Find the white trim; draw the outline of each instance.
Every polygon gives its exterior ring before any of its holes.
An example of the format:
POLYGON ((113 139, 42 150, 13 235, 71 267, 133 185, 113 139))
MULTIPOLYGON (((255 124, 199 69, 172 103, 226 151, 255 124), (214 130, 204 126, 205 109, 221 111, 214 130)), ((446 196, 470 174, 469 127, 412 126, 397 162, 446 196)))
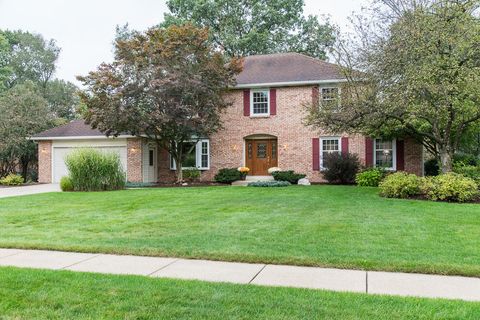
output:
POLYGON ((110 136, 112 137, 104 136, 71 136, 51 137, 32 137, 27 139, 30 140, 37 141, 48 140, 84 140, 89 139, 87 140, 94 139, 117 139, 132 138, 136 138, 136 136, 126 135, 120 135, 116 137, 110 136))
POLYGON ((250 117, 269 117, 270 115, 270 103, 271 99, 270 94, 270 89, 268 88, 260 88, 256 89, 250 90, 250 117), (254 93, 258 93, 259 92, 263 92, 261 93, 267 92, 267 113, 256 114, 252 111, 254 111, 254 93))
POLYGON ((262 83, 242 84, 238 84, 232 88, 236 89, 245 89, 254 88, 275 87, 279 87, 296 86, 320 84, 337 83, 343 83, 349 81, 346 79, 331 79, 327 80, 317 80, 295 81, 280 82, 262 83))
POLYGON ((323 165, 323 141, 326 140, 337 140, 338 142, 338 146, 339 148, 338 153, 341 154, 342 150, 342 138, 338 136, 324 136, 319 138, 319 152, 320 152, 319 156, 320 164, 319 162, 320 170, 326 169, 325 168, 323 165))
MULTIPOLYGON (((384 168, 382 169, 389 171, 396 171, 397 167, 396 147, 396 139, 392 139, 391 142, 392 142, 392 167, 384 168)), ((377 167, 376 162, 376 150, 377 152, 376 145, 376 141, 379 140, 385 140, 381 138, 376 138, 374 139, 373 140, 373 166, 376 167, 377 167)), ((387 140, 385 141, 389 141, 391 140, 388 140, 387 140)))

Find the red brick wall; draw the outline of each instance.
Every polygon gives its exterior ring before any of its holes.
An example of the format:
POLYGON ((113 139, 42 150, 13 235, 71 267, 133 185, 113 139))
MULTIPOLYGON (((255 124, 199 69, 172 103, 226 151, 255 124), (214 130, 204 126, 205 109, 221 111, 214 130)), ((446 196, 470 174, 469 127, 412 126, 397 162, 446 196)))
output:
POLYGON ((406 138, 404 144, 404 148, 405 170, 407 172, 416 174, 420 176, 423 175, 423 156, 422 158, 423 149, 422 145, 417 142, 411 138, 406 138))
POLYGON ((132 182, 143 182, 142 165, 142 138, 128 138, 127 141, 127 181, 132 182))
POLYGON ((52 183, 52 141, 39 141, 38 144, 38 182, 43 183, 52 183))

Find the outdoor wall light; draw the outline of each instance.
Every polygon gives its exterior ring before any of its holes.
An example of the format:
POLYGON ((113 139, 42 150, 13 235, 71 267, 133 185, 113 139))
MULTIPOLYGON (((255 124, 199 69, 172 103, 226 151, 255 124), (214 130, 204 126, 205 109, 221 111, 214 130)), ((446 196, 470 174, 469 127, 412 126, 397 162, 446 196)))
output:
POLYGON ((232 147, 233 151, 237 151, 238 150, 238 146, 236 144, 232 145, 232 147))
POLYGON ((287 150, 288 148, 288 144, 284 144, 283 147, 284 150, 287 150))

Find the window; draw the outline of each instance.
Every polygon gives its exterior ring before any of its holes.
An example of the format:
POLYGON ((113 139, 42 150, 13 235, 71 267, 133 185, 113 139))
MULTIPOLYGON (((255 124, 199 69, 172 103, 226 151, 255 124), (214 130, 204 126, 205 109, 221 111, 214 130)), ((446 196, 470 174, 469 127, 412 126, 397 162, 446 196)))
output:
POLYGON ((154 166, 154 151, 153 149, 149 149, 149 166, 154 166))
POLYGON ((325 168, 323 165, 323 160, 328 154, 333 153, 340 153, 341 151, 341 139, 338 137, 326 137, 320 139, 320 151, 321 155, 320 162, 320 166, 321 168, 325 168))
POLYGON ((374 162, 376 167, 383 168, 387 170, 396 170, 396 165, 395 161, 396 155, 395 140, 391 140, 375 139, 374 148, 374 162))
MULTIPOLYGON (((209 158, 210 154, 209 145, 209 140, 204 139, 197 142, 188 142, 184 143, 182 152, 185 154, 185 158, 182 164, 182 168, 197 168, 201 170, 209 170, 210 165, 209 158)), ((176 165, 174 159, 170 155, 170 169, 175 171, 176 165)))
POLYGON ((270 104, 269 97, 269 90, 252 90, 251 99, 251 115, 256 116, 262 116, 269 115, 270 104))
POLYGON ((321 88, 321 104, 324 105, 335 105, 340 106, 340 89, 336 87, 331 87, 327 88, 321 88))

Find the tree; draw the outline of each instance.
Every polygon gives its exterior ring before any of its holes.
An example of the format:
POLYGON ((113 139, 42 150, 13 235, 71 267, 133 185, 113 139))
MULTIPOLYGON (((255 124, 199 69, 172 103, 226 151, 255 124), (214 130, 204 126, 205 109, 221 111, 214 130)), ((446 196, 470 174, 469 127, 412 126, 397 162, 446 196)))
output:
POLYGON ((321 59, 326 59, 328 48, 334 43, 333 28, 328 22, 321 23, 317 16, 303 17, 304 0, 241 0, 237 1, 225 0, 208 0, 204 1, 190 0, 170 0, 166 2, 171 13, 165 14, 165 20, 162 26, 167 26, 189 22, 201 27, 209 28, 211 39, 216 46, 221 49, 229 56, 244 56, 256 54, 263 54, 292 51, 306 54, 321 59))
POLYGON ((46 86, 44 96, 48 103, 51 111, 54 113, 57 118, 60 118, 66 121, 68 120, 72 120, 78 117, 78 110, 80 102, 79 100, 78 91, 79 90, 73 83, 63 80, 55 79, 48 82, 46 86))
POLYGON ((226 89, 235 84, 235 75, 241 71, 241 60, 233 59, 227 64, 223 55, 214 49, 208 39, 208 31, 189 24, 181 26, 172 26, 165 29, 153 28, 144 33, 132 32, 129 36, 117 38, 115 45, 115 58, 112 64, 103 64, 94 72, 90 72, 88 76, 79 78, 87 89, 80 95, 87 108, 85 121, 106 134, 116 136, 122 133, 128 133, 141 137, 146 137, 168 151, 175 161, 178 182, 182 181, 182 163, 191 150, 184 151, 184 146, 190 141, 209 136, 221 127, 220 112, 231 104, 225 97, 226 89))
POLYGON ((26 179, 28 165, 36 159, 36 147, 33 141, 26 139, 29 137, 52 126, 53 117, 49 110, 47 101, 43 98, 35 84, 28 81, 0 94, 0 177, 15 171, 17 164, 22 167, 22 174, 26 179))
POLYGON ((429 1, 381 0, 379 6, 374 8, 374 17, 360 17, 356 23, 356 39, 339 41, 337 56, 348 81, 342 88, 341 105, 324 105, 312 108, 307 120, 308 124, 338 132, 345 131, 357 132, 373 136, 396 136, 409 135, 415 138, 441 160, 441 168, 444 173, 452 170, 452 159, 465 133, 471 128, 480 125, 480 24, 478 14, 479 0, 435 0, 429 1))
POLYGON ((4 35, 0 32, 0 92, 6 89, 6 82, 10 75, 11 71, 10 67, 8 65, 9 45, 8 41, 4 35))

